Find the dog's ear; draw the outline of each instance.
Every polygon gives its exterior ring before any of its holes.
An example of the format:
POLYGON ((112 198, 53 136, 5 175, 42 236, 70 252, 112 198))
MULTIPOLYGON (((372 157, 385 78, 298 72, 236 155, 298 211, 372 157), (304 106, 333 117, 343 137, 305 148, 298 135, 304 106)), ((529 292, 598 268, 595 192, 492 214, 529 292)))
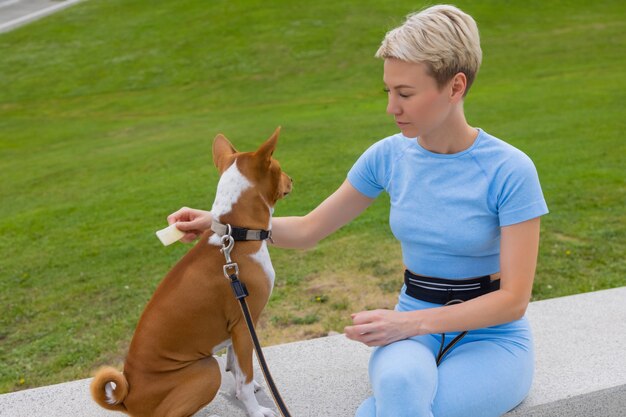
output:
POLYGON ((260 158, 268 164, 269 164, 274 151, 276 147, 277 141, 281 128, 279 125, 269 139, 264 142, 255 153, 256 156, 260 158))
POLYGON ((225 157, 235 154, 237 151, 224 135, 220 133, 214 138, 212 152, 213 150, 213 160, 215 165, 222 173, 225 167, 221 166, 226 162, 225 157))

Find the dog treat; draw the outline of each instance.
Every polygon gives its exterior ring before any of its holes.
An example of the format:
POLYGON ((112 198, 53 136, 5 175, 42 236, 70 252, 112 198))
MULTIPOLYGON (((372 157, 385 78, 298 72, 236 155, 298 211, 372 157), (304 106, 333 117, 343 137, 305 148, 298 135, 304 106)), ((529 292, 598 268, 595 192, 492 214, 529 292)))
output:
POLYGON ((171 244, 181 239, 185 234, 185 233, 176 228, 175 223, 169 226, 156 232, 157 236, 162 243, 162 244, 166 246, 171 244))

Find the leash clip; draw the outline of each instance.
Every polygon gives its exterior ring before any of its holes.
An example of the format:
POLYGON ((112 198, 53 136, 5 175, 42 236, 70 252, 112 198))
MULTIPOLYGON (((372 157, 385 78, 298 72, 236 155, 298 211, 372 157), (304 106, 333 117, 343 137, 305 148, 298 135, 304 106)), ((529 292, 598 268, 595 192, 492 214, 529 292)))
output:
POLYGON ((231 259, 230 254, 234 246, 235 241, 231 234, 232 230, 230 224, 227 224, 227 233, 222 236, 221 237, 222 248, 219 250, 224 254, 227 264, 233 263, 231 259))
POLYGON ((223 267, 224 276, 228 279, 233 279, 232 276, 236 279, 239 273, 238 264, 232 261, 230 254, 234 246, 235 240, 232 236, 232 229, 230 224, 226 224, 227 232, 221 238, 222 247, 220 250, 225 256, 226 263, 223 267))
POLYGON ((227 279, 232 279, 231 277, 233 274, 236 278, 237 277, 239 273, 238 264, 233 262, 232 262, 225 264, 223 267, 224 274, 227 279), (230 273, 229 270, 233 270, 230 273))

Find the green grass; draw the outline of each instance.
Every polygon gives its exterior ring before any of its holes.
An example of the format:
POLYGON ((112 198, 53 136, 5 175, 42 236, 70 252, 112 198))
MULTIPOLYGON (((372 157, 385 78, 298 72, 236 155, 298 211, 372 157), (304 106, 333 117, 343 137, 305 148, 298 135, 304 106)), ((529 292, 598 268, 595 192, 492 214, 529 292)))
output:
MULTIPOLYGON (((90 0, 0 37, 0 303, 0 393, 87 376, 100 363, 120 363, 142 308, 165 272, 189 247, 179 244, 163 249, 153 232, 166 225, 165 216, 183 205, 210 209, 217 178, 209 149, 215 133, 224 132, 241 150, 252 150, 279 125, 284 126, 276 156, 295 181, 295 192, 277 207, 276 215, 306 214, 342 182, 349 167, 369 144, 396 131, 385 111, 386 96, 382 92, 382 63, 372 57, 385 32, 401 22, 404 15, 423 6, 416 1, 210 1, 90 0)), ((626 285, 624 146, 626 86, 626 12, 621 1, 571 2, 458 1, 456 5, 475 15, 481 29, 484 63, 465 105, 468 121, 524 150, 536 163, 551 213, 544 218, 534 300, 626 285)), ((387 227, 388 202, 383 196, 362 216, 309 252, 271 250, 278 281, 263 324, 269 332, 273 326, 285 326, 298 336, 297 327, 341 331, 354 305, 339 291, 310 289, 310 283, 321 277, 351 277, 356 292, 363 276, 373 277, 372 286, 392 298, 399 280, 400 252, 387 227)))

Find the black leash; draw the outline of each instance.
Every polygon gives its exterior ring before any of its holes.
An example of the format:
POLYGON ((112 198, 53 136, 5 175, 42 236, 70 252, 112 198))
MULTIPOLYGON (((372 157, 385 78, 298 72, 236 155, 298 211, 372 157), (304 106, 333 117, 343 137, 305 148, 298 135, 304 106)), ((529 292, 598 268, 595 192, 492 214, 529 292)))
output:
MULTIPOLYGON (((436 359, 436 364, 438 367, 443 358, 461 339, 467 335, 468 331, 464 331, 458 335, 444 348, 445 340, 445 333, 441 333, 442 338, 440 347, 439 352, 436 359)), ((452 305, 462 303, 463 301, 459 299, 448 301, 444 306, 452 305)))
POLYGON ((239 273, 238 264, 232 261, 230 254, 234 246, 234 241, 245 240, 258 240, 271 239, 271 233, 267 231, 252 231, 245 229, 237 228, 238 232, 233 237, 233 228, 229 225, 223 225, 213 221, 212 229, 221 236, 222 249, 221 250, 225 257, 226 263, 223 268, 224 274, 231 282, 231 287, 237 300, 238 300, 250 334, 253 342, 256 355, 265 379, 270 389, 271 394, 280 412, 283 417, 291 417, 289 412, 275 384, 271 375, 261 348, 248 307, 247 303, 245 299, 249 294, 244 283, 240 281, 238 275, 239 273), (223 233, 218 233, 217 229, 223 233), (222 225, 226 230, 222 229, 222 225))

